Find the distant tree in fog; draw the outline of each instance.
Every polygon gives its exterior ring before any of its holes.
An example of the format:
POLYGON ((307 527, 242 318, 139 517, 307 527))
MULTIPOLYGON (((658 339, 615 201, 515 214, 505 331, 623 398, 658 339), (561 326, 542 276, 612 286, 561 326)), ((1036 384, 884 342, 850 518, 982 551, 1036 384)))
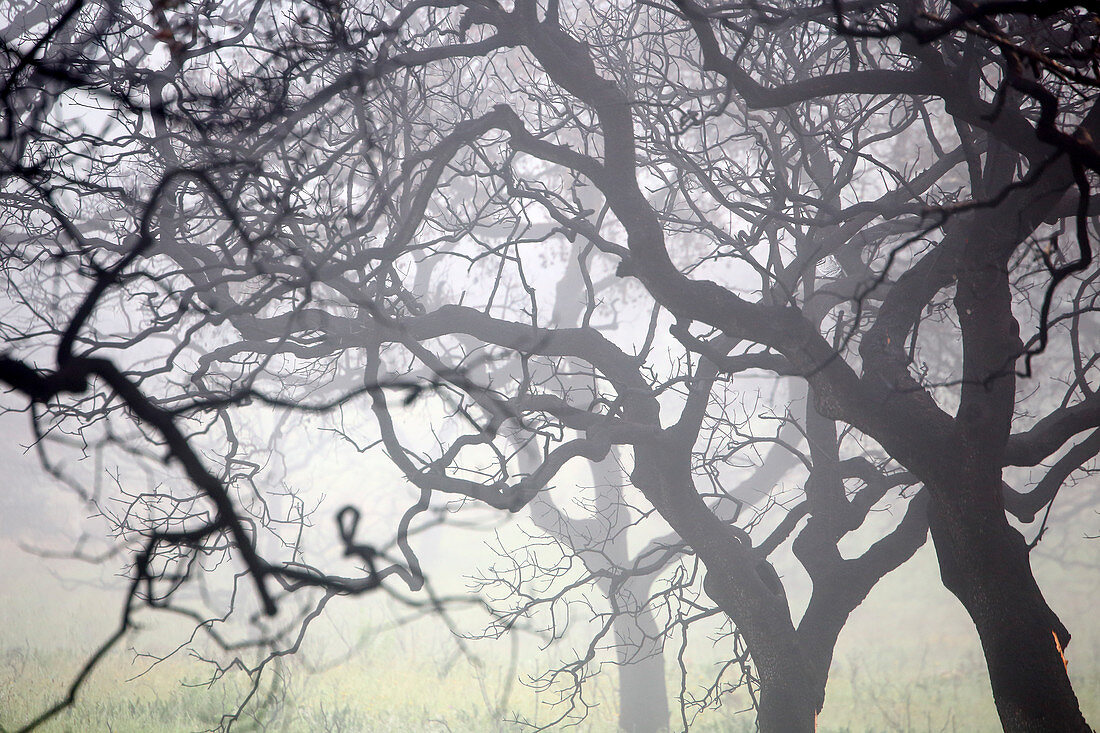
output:
MULTIPOLYGON (((451 499, 516 513, 530 506, 536 524, 579 556, 596 554, 625 529, 663 539, 634 556, 619 550, 577 572, 604 595, 604 636, 619 616, 658 612, 654 644, 689 620, 672 612, 701 592, 697 614, 729 619, 731 663, 752 692, 761 731, 813 730, 839 630, 874 585, 932 536, 944 584, 970 613, 982 642, 998 712, 1006 731, 1088 731, 1064 665, 1069 633, 1043 598, 1028 560, 1060 488, 1100 452, 1091 186, 1099 169, 1096 16, 1086 3, 657 3, 417 2, 361 8, 347 3, 81 3, 12 5, 5 11, 3 113, 5 340, 0 379, 27 401, 43 450, 127 450, 136 462, 170 459, 179 480, 150 494, 133 495, 114 529, 134 554, 132 603, 168 604, 183 582, 232 555, 270 614, 291 590, 318 586, 326 595, 369 591, 394 574, 415 591, 425 580, 410 538, 451 499), (368 502, 339 512, 338 538, 362 575, 338 577, 298 544, 308 514, 273 515, 263 467, 279 443, 241 439, 252 419, 368 411, 333 437, 385 455, 420 493, 384 553, 357 537, 368 502), (587 518, 560 511, 555 483, 575 461, 603 465, 621 454, 630 487, 603 478, 587 518), (734 391, 744 380, 769 378, 807 401, 761 406, 786 427, 768 433, 734 391), (794 457, 793 495, 737 496, 736 487, 766 467, 774 449, 794 457), (789 552, 814 582, 805 612, 791 605, 774 562, 789 552), (897 517, 854 557, 843 543, 879 508, 897 517), (1012 467, 1036 467, 1037 484, 1010 486, 1012 467)), ((589 657, 557 672, 572 679, 564 721, 582 698, 589 657)))

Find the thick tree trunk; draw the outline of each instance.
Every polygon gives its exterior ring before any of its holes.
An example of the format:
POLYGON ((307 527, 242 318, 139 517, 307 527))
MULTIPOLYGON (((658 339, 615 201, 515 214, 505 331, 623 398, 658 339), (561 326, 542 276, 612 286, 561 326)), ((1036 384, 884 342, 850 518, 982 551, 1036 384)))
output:
POLYGON ((1062 651, 1070 636, 1044 599, 1031 571, 1028 551, 1023 537, 1009 525, 998 500, 1000 481, 982 491, 941 491, 931 510, 930 525, 944 585, 962 602, 976 626, 987 662, 994 698, 1003 728, 1008 733, 1069 733, 1090 731, 1070 683, 1062 651))
POLYGON ((817 707, 809 701, 808 690, 801 689, 801 685, 788 685, 778 680, 770 684, 761 684, 757 723, 759 733, 812 733, 816 728, 817 707))
POLYGON ((735 585, 722 578, 720 574, 708 569, 704 584, 705 591, 734 621, 745 640, 759 679, 759 693, 757 711, 757 726, 760 733, 812 733, 816 727, 816 716, 823 706, 825 678, 815 672, 826 666, 812 663, 796 635, 787 633, 782 619, 767 616, 761 607, 741 593, 735 585))

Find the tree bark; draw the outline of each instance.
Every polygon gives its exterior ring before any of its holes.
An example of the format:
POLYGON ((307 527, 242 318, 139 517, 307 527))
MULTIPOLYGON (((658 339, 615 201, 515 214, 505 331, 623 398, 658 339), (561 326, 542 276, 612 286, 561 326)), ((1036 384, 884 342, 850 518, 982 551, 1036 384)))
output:
POLYGON ((760 733, 812 733, 816 728, 816 716, 824 704, 825 678, 815 673, 824 666, 811 663, 796 635, 783 633, 783 623, 777 619, 762 617, 760 607, 721 576, 721 571, 708 570, 704 585, 705 591, 733 620, 744 637, 759 680, 759 694, 757 702, 757 728, 760 733))
POLYGON ((817 711, 814 705, 808 704, 806 692, 797 685, 777 684, 762 685, 758 705, 757 725, 759 733, 811 733, 816 730, 817 711))
MULTIPOLYGON (((1063 653, 1070 635, 1045 601, 1032 572, 1028 548, 1021 534, 1008 524, 1002 492, 1005 451, 1017 407, 1014 364, 1023 350, 1018 323, 1014 315, 1010 271, 1011 254, 1031 227, 986 213, 972 219, 958 269, 954 305, 962 329, 963 365, 954 446, 948 454, 929 458, 933 486, 930 526, 944 585, 961 601, 975 624, 984 651, 995 701, 1003 728, 1010 733, 1068 733, 1090 731, 1070 682, 1063 653)), ((997 190, 1012 179, 1017 157, 991 146, 986 174, 991 190, 997 190)))
POLYGON ((1083 716, 1067 672, 1063 651, 1070 635, 1045 600, 1034 578, 1024 537, 1009 525, 999 501, 1000 480, 977 491, 941 491, 931 507, 930 526, 944 585, 960 600, 975 624, 986 659, 995 703, 1004 730, 1008 733, 1086 733, 1091 730, 1083 716))

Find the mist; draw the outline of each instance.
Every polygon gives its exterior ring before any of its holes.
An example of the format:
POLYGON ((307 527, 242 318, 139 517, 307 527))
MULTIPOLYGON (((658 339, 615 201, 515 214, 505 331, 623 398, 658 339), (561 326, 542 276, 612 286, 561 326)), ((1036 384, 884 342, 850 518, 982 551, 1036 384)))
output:
POLYGON ((1087 3, 973 2, 666 2, 235 0, 16 2, 0 8, 0 337, 0 462, 0 730, 563 731, 1089 731, 1100 715, 1097 455, 1100 451, 1095 184, 1100 169, 1099 22, 1087 3))

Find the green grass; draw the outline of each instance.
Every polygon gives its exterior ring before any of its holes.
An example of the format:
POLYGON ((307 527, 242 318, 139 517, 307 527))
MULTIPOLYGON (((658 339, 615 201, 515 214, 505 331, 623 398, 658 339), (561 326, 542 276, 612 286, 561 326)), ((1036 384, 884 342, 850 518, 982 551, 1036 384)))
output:
MULTIPOLYGON (((504 733, 523 729, 502 719, 514 714, 538 724, 553 720, 549 699, 520 684, 512 684, 502 714, 497 707, 507 687, 511 642, 471 643, 477 662, 463 655, 437 619, 424 619, 408 626, 379 631, 396 613, 378 597, 335 601, 294 660, 268 669, 259 692, 234 730, 298 731, 504 733)), ((823 733, 982 733, 999 729, 975 632, 957 602, 940 587, 928 547, 915 561, 884 581, 853 616, 838 645, 819 729, 823 733)), ((11 730, 60 698, 85 656, 111 630, 118 594, 53 583, 36 565, 20 575, 9 562, 0 581, 7 590, 0 601, 0 725, 11 730)), ((209 667, 181 653, 134 679, 148 664, 131 649, 170 648, 187 629, 166 630, 147 620, 148 627, 110 655, 82 689, 77 704, 43 727, 43 731, 97 732, 201 731, 215 727, 224 713, 234 709, 249 681, 236 672, 207 687, 209 667)), ((1071 674, 1087 717, 1095 724, 1100 718, 1100 630, 1095 620, 1100 570, 1090 565, 1058 564, 1038 557, 1035 565, 1052 604, 1075 634, 1069 652, 1071 674)), ((599 732, 616 730, 616 668, 608 665, 586 690, 586 698, 596 706, 577 730, 599 732)), ((740 713, 745 700, 736 698, 698 717, 694 732, 747 733, 754 729, 751 715, 740 713)), ((533 639, 521 642, 520 676, 545 668, 546 660, 569 657, 567 648, 540 653, 533 639)), ((689 662, 689 678, 703 684, 721 653, 701 638, 689 662)), ((677 686, 678 671, 672 658, 667 660, 670 691, 677 686)), ((1096 545, 1084 544, 1086 558, 1096 545)))
MULTIPOLYGON (((510 731, 522 728, 502 722, 493 712, 501 674, 489 674, 464 660, 441 671, 435 659, 400 661, 398 644, 381 643, 329 669, 311 673, 293 664, 269 672, 256 698, 239 724, 239 730, 298 731, 510 731)), ((919 658, 882 657, 842 660, 834 669, 819 730, 825 733, 944 731, 974 733, 998 730, 982 667, 978 659, 946 673, 919 658)), ((215 726, 223 713, 232 710, 244 689, 244 678, 232 676, 209 687, 188 687, 180 682, 203 682, 207 670, 196 662, 171 661, 136 680, 126 681, 133 668, 120 653, 93 676, 74 706, 42 729, 48 731, 103 731, 126 732, 206 730, 215 726)), ((18 725, 57 698, 64 681, 56 672, 69 666, 77 651, 17 656, 10 648, 1 654, 6 668, 0 682, 0 720, 6 726, 18 725)), ((608 672, 594 684, 589 698, 603 704, 591 712, 579 730, 614 731, 614 672, 608 672)), ((700 716, 694 731, 752 731, 751 716, 736 713, 736 703, 700 716)), ((537 722, 549 721, 551 712, 525 687, 516 687, 506 708, 537 722)), ((1086 701, 1095 721, 1098 678, 1094 666, 1087 689, 1093 696, 1086 701)))
MULTIPOLYGON (((339 663, 311 671, 297 662, 270 669, 258 694, 235 729, 277 731, 468 731, 472 733, 523 730, 505 722, 492 710, 499 699, 506 663, 499 649, 485 650, 480 667, 465 658, 444 659, 445 637, 427 622, 374 637, 339 663), (412 647, 429 639, 428 651, 412 647)), ((946 670, 933 649, 924 655, 840 656, 830 681, 826 709, 819 723, 822 733, 946 731, 972 733, 999 730, 980 659, 975 655, 958 659, 946 670)), ((231 675, 209 687, 188 687, 205 680, 209 670, 198 662, 181 657, 164 663, 138 679, 127 681, 137 669, 122 650, 93 675, 74 706, 42 729, 46 731, 111 731, 115 733, 206 730, 215 727, 223 713, 233 709, 247 682, 241 675, 231 675)), ((9 647, 0 653, 0 721, 7 727, 19 724, 57 698, 75 659, 80 659, 78 649, 38 653, 9 647)), ((599 704, 578 728, 585 731, 615 731, 615 674, 611 666, 593 684, 588 697, 599 704)), ((753 730, 751 716, 736 712, 741 705, 731 699, 724 707, 701 715, 693 731, 719 733, 753 730)), ((536 722, 547 722, 552 712, 529 688, 515 686, 505 709, 536 722)), ((1088 675, 1078 675, 1078 689, 1096 720, 1099 667, 1093 663, 1088 675)), ((304 649, 302 662, 317 662, 317 649, 304 649)), ((710 668, 698 664, 690 672, 701 680, 710 668)))

